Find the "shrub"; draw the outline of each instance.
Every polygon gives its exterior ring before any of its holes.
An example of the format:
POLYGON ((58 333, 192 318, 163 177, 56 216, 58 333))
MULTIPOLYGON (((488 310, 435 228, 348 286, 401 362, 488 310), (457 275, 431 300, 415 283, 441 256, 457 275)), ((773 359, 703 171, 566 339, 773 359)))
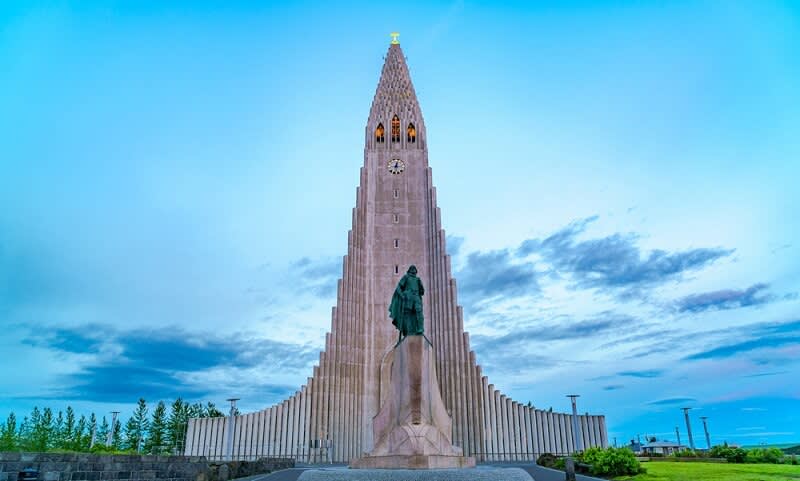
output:
POLYGON ((775 464, 780 463, 783 459, 784 455, 783 450, 773 447, 771 448, 755 448, 747 451, 745 461, 749 463, 768 463, 775 464))
POLYGON ((697 457, 698 455, 695 451, 688 449, 681 449, 671 454, 671 456, 676 457, 697 457))
POLYGON ((720 458, 725 458, 730 463, 745 463, 747 456, 747 451, 741 448, 735 448, 724 445, 716 445, 709 452, 709 457, 720 458))
POLYGON ((639 462, 635 457, 634 453, 630 449, 609 447, 605 449, 594 447, 586 450, 580 457, 580 461, 592 465, 592 474, 596 475, 611 476, 634 475, 638 474, 643 471, 639 462))
POLYGON ((551 468, 555 468, 558 458, 554 455, 550 453, 544 453, 537 458, 537 464, 541 466, 551 468))

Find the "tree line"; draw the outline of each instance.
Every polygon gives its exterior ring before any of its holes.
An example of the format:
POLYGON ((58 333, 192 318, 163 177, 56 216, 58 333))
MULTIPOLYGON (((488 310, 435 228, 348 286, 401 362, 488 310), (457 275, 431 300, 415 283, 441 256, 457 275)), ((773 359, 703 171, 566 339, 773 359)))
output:
POLYGON ((99 421, 94 412, 88 418, 84 415, 77 416, 71 405, 54 415, 51 408, 34 407, 31 413, 20 421, 12 411, 0 428, 0 451, 25 451, 36 452, 59 451, 82 452, 120 452, 158 454, 182 454, 189 417, 219 417, 225 415, 212 403, 203 404, 199 403, 190 404, 179 397, 168 407, 160 400, 150 414, 146 400, 140 398, 132 414, 124 424, 118 417, 113 426, 105 415, 99 421))

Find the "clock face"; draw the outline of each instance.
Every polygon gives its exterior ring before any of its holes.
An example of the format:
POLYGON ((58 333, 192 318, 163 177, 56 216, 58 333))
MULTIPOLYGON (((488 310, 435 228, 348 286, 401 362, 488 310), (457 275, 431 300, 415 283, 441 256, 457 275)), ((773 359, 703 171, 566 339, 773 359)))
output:
POLYGON ((393 159, 389 161, 387 166, 390 173, 395 174, 399 174, 403 172, 405 168, 405 165, 403 161, 399 159, 393 159))

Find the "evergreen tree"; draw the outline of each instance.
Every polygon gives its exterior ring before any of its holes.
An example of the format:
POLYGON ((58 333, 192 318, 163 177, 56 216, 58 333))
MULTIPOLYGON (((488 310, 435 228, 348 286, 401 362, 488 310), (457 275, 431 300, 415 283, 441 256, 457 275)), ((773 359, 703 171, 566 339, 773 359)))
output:
POLYGON ((96 445, 98 441, 97 436, 97 421, 95 413, 91 413, 89 420, 89 436, 88 449, 91 449, 93 446, 93 440, 96 445))
POLYGON ((52 447, 59 449, 63 449, 64 445, 63 432, 64 419, 62 411, 59 411, 57 416, 53 424, 52 439, 52 447))
POLYGON ((67 406, 65 419, 60 436, 62 445, 61 449, 74 449, 75 412, 71 406, 67 406))
POLYGON ((123 448, 122 435, 122 428, 120 420, 115 420, 112 433, 112 446, 114 450, 120 450, 123 448))
POLYGON ((85 415, 81 415, 81 416, 76 424, 76 427, 73 436, 73 441, 71 449, 75 451, 83 452, 88 450, 88 446, 87 431, 88 430, 87 421, 85 415))
POLYGON ((139 451, 146 440, 145 437, 149 427, 148 410, 144 399, 140 398, 136 409, 133 415, 126 424, 125 434, 126 438, 125 444, 127 449, 139 451))
POLYGON ((166 407, 163 401, 159 401, 158 405, 154 410, 148 431, 147 440, 145 444, 145 452, 153 454, 161 454, 167 439, 167 430, 166 407))
POLYGON ((21 445, 25 451, 42 452, 46 450, 46 445, 42 444, 47 442, 42 440, 43 434, 43 420, 42 413, 36 405, 33 409, 26 431, 25 435, 22 439, 21 445))
POLYGON ((17 448, 17 428, 15 415, 12 411, 9 415, 5 423, 0 428, 0 451, 11 451, 17 448))
POLYGON ((185 438, 188 420, 190 416, 190 405, 184 401, 179 397, 172 403, 170 415, 168 422, 167 440, 174 453, 182 452, 185 438))
POLYGON ((16 438, 16 444, 19 449, 25 449, 30 435, 30 422, 27 416, 25 416, 19 426, 16 438))
POLYGON ((109 429, 109 425, 107 420, 105 416, 103 416, 102 421, 99 426, 97 432, 97 443, 105 445, 107 444, 109 429))
POLYGON ((224 417, 225 415, 218 409, 217 408, 214 403, 210 402, 208 402, 205 409, 205 415, 201 417, 224 417))
POLYGON ((205 417, 205 409, 201 403, 197 402, 189 407, 188 417, 195 417, 193 418, 205 417))
POLYGON ((46 452, 52 446, 53 416, 52 409, 48 407, 43 409, 41 421, 37 435, 38 447, 40 447, 42 452, 46 452))

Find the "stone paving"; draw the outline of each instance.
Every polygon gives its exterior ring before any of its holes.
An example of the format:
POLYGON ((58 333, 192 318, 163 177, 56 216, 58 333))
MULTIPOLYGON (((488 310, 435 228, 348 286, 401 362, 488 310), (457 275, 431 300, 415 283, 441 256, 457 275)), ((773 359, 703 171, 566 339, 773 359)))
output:
POLYGON ((482 466, 477 468, 467 469, 408 470, 364 469, 355 470, 343 468, 332 468, 316 469, 305 471, 299 476, 298 481, 425 481, 533 481, 532 477, 522 469, 513 467, 506 468, 482 466))

